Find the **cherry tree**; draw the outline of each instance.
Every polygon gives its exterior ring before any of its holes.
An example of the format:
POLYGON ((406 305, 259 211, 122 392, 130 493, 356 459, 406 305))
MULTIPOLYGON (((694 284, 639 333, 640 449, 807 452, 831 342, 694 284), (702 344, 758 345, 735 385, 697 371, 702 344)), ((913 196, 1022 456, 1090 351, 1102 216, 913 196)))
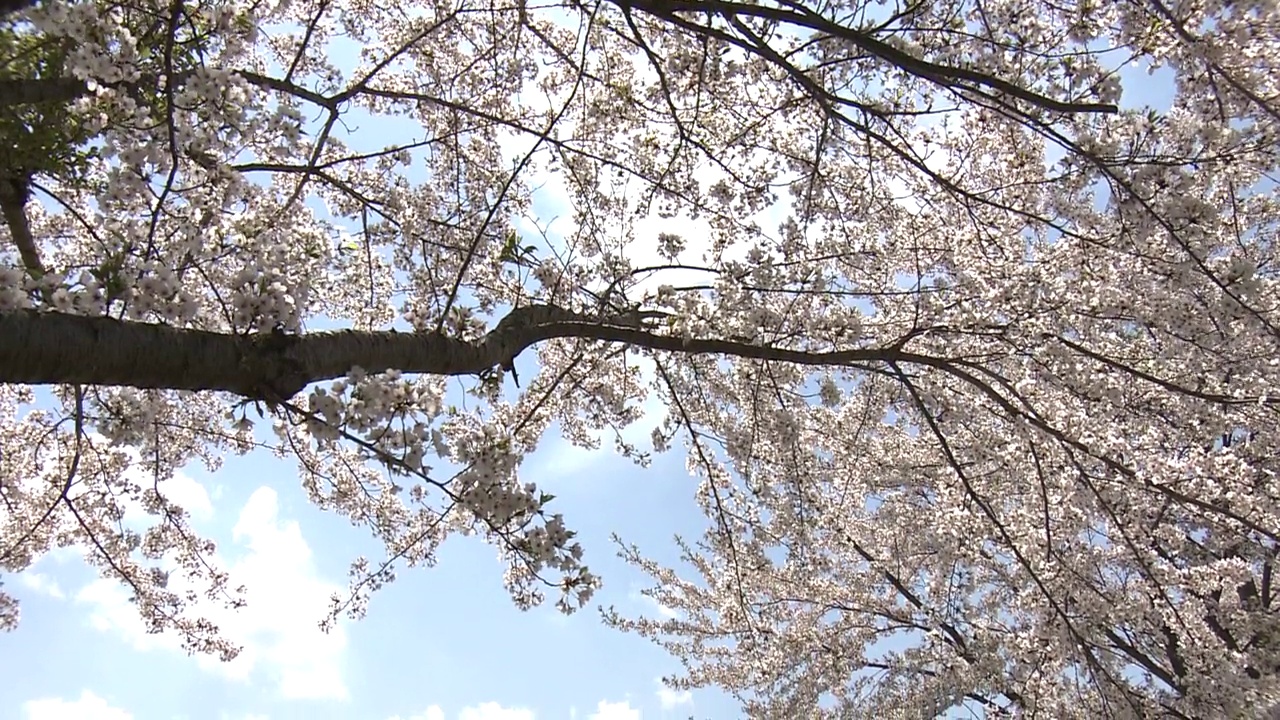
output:
MULTIPOLYGON (((679 540, 685 565, 666 568, 621 545, 674 617, 659 620, 605 611, 605 622, 659 642, 685 665, 673 688, 721 687, 756 718, 928 716, 963 709, 986 716, 1246 718, 1280 700, 1280 639, 1273 576, 1280 531, 1275 422, 1280 365, 1275 249, 1280 152, 1280 7, 1272 0, 941 0, 922 2, 424 0, 406 7, 352 0, 7 0, 0 11, 0 570, 17 574, 57 547, 71 547, 129 590, 150 630, 178 635, 190 650, 233 656, 237 648, 197 611, 201 601, 243 602, 165 484, 189 462, 216 468, 227 452, 271 451, 294 460, 311 501, 364 527, 386 547, 385 557, 353 559, 350 594, 334 598, 330 618, 358 615, 398 568, 429 565, 447 536, 477 534, 502 552, 513 601, 529 608, 551 591, 566 613, 586 604, 599 583, 553 499, 520 474, 521 461, 552 426, 581 446, 637 420, 651 396, 667 408, 648 449, 618 443, 634 459, 681 446, 709 524, 704 538, 679 540), (413 128, 385 145, 350 128, 381 119, 413 128), (1146 82, 1170 82, 1166 107, 1124 102, 1146 82), (535 207, 550 183, 567 209, 552 227, 535 207), (131 511, 150 518, 142 531, 121 521, 131 511), (474 403, 448 401, 459 386, 474 403)), ((0 593, 0 626, 17 624, 17 603, 0 593)))

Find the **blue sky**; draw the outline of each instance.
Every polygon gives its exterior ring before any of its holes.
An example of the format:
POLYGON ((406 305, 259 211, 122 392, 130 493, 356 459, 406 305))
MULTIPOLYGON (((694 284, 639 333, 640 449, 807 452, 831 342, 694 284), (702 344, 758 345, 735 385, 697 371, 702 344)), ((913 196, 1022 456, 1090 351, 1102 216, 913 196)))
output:
MULTIPOLYGON (((738 704, 718 692, 673 693, 660 688, 658 677, 679 670, 678 662, 645 640, 604 628, 594 607, 614 605, 625 614, 665 612, 637 593, 644 579, 616 558, 609 536, 614 531, 664 564, 678 565, 672 535, 698 536, 705 522, 691 499, 695 485, 678 451, 657 457, 649 468, 641 469, 612 453, 608 440, 599 452, 572 448, 553 431, 523 466, 523 476, 556 495, 555 507, 579 533, 591 566, 606 582, 587 609, 566 618, 549 606, 522 613, 513 606, 501 584, 502 569, 493 548, 475 539, 455 538, 445 544, 435 568, 400 572, 397 581, 375 595, 367 618, 323 635, 317 628, 330 592, 345 590, 348 562, 357 555, 382 556, 365 532, 309 505, 292 463, 261 452, 229 459, 215 475, 193 467, 169 487, 193 513, 196 526, 218 542, 220 562, 249 590, 249 606, 220 622, 228 636, 246 648, 232 664, 187 656, 170 637, 145 635, 122 591, 95 576, 72 551, 56 553, 21 575, 2 578, 24 604, 20 628, 0 638, 0 717, 27 720, 272 720, 337 718, 363 720, 647 720, 739 717, 738 704)), ((1127 103, 1166 105, 1168 86, 1143 78, 1127 103)), ((541 221, 566 214, 553 183, 542 191, 534 208, 541 221)), ((383 141, 395 124, 350 123, 359 136, 345 138, 359 149, 361 136, 383 141)), ((660 418, 661 408, 654 406, 631 430, 631 440, 643 440, 660 418)), ((647 224, 639 234, 653 238, 659 227, 647 224)))
MULTIPOLYGON (((309 718, 400 718, 404 720, 522 720, 554 718, 617 720, 736 716, 736 704, 714 693, 677 694, 661 690, 656 678, 679 668, 675 661, 644 640, 604 628, 592 606, 569 618, 549 607, 523 613, 514 608, 501 585, 501 568, 493 549, 477 540, 459 537, 445 544, 437 568, 404 572, 374 598, 368 617, 324 635, 316 627, 329 592, 344 588, 348 560, 361 552, 377 558, 379 549, 359 530, 310 506, 298 484, 292 463, 260 453, 231 459, 214 475, 194 468, 174 485, 202 528, 219 542, 218 556, 249 589, 249 605, 221 627, 245 647, 242 657, 229 664, 186 656, 171 639, 143 634, 124 595, 94 576, 73 553, 56 554, 6 582, 23 602, 23 619, 17 631, 0 637, 0 716, 38 720, 103 718, 225 720, 309 718)), ((637 593, 639 577, 612 554, 610 531, 656 551, 670 550, 672 532, 698 533, 702 520, 690 498, 692 484, 678 455, 668 454, 643 471, 606 450, 582 451, 553 436, 525 464, 525 475, 559 496, 555 503, 580 534, 592 564, 607 582, 595 600, 630 613, 661 613, 661 609, 637 593)))

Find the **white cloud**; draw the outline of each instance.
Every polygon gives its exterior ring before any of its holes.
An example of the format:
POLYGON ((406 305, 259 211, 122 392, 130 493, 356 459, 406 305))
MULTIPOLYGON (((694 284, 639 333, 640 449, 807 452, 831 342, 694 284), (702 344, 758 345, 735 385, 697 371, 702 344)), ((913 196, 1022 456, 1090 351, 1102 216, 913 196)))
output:
MULTIPOLYGON (((581 447, 573 444, 559 433, 547 434, 547 443, 530 457, 528 477, 537 478, 548 475, 564 478, 585 477, 587 471, 597 463, 616 455, 615 446, 619 434, 624 442, 634 446, 640 452, 652 451, 652 432, 661 423, 667 411, 667 406, 655 393, 651 392, 640 406, 639 417, 616 434, 612 429, 607 428, 592 433, 600 445, 593 449, 581 447)), ((656 375, 652 359, 639 358, 632 361, 640 367, 642 386, 649 387, 656 375)))
POLYGON ((413 715, 407 718, 403 718, 398 715, 392 717, 387 720, 444 720, 445 716, 443 710, 438 706, 433 705, 428 707, 423 713, 413 715))
MULTIPOLYGON (((486 702, 479 705, 463 708, 456 720, 535 720, 535 713, 529 709, 516 707, 512 708, 504 707, 495 702, 486 702)), ((445 720, 445 713, 439 706, 431 705, 423 713, 404 718, 397 715, 388 720, 445 720)))
POLYGON ((686 705, 691 705, 693 700, 691 692, 687 690, 679 691, 673 690, 662 683, 661 678, 657 680, 659 686, 656 692, 662 709, 667 710, 671 710, 679 706, 686 705))
POLYGON ((678 611, 662 604, 651 596, 643 594, 638 590, 632 590, 629 594, 629 598, 635 602, 645 607, 646 610, 655 612, 665 618, 673 619, 678 617, 678 611))
POLYGON ((58 698, 45 698, 28 701, 22 707, 24 720, 132 720, 133 716, 130 712, 112 706, 104 699, 86 689, 82 691, 78 700, 71 701, 58 698))
MULTIPOLYGON (((229 564, 224 556, 211 558, 214 565, 227 568, 231 587, 245 585, 247 606, 235 612, 213 603, 198 604, 194 611, 215 623, 226 638, 243 647, 240 656, 226 664, 206 655, 195 658, 203 669, 243 681, 258 671, 272 678, 280 695, 289 699, 347 699, 347 690, 341 674, 342 656, 347 642, 341 624, 326 635, 316 626, 327 610, 327 597, 341 589, 317 576, 310 549, 295 521, 279 519, 276 492, 265 485, 254 492, 243 508, 233 531, 233 541, 248 550, 229 564)), ((167 634, 149 635, 123 589, 115 581, 99 579, 82 588, 75 600, 91 606, 90 622, 99 630, 116 632, 138 650, 165 648, 180 652, 177 639, 167 634)), ((188 488, 188 500, 202 495, 188 488)))
MULTIPOLYGON (((171 476, 155 485, 156 489, 169 501, 178 505, 188 512, 193 522, 207 522, 215 512, 209 494, 201 483, 182 471, 175 471, 171 476)), ((147 471, 136 448, 111 446, 113 451, 123 453, 128 459, 128 466, 123 473, 126 479, 142 488, 150 488, 155 481, 147 471)), ((154 525, 155 517, 147 512, 139 499, 125 497, 120 499, 124 514, 123 522, 133 529, 142 529, 154 525)), ((95 444, 106 446, 111 444, 102 436, 95 433, 91 435, 95 444)))
POLYGON ((28 570, 19 575, 20 582, 26 587, 44 595, 57 599, 65 599, 65 594, 56 580, 48 575, 28 570))
POLYGON ((628 701, 613 703, 602 700, 597 704, 596 712, 589 716, 589 720, 640 720, 641 716, 640 710, 630 706, 628 701))
POLYGON ((162 483, 160 490, 168 500, 181 506, 191 515, 191 519, 196 522, 204 522, 210 519, 214 512, 210 497, 203 485, 184 473, 176 472, 172 477, 162 483))
POLYGON ((535 715, 532 710, 525 708, 505 708, 494 702, 487 702, 478 706, 464 708, 458 716, 458 720, 534 720, 535 715))

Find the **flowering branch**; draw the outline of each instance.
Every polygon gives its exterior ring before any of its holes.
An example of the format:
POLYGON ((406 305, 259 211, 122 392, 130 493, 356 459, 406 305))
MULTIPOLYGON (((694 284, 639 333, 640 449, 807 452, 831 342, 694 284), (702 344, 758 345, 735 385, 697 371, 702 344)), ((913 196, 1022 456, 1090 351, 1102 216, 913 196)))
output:
POLYGON ((372 373, 390 370, 441 375, 470 375, 508 364, 526 348, 551 339, 576 338, 629 344, 633 347, 691 354, 716 354, 755 359, 833 366, 892 361, 937 363, 934 359, 890 348, 811 352, 758 345, 730 339, 690 338, 655 333, 637 314, 599 318, 548 305, 532 305, 514 309, 480 340, 471 343, 439 333, 346 330, 289 335, 277 332, 236 335, 114 319, 25 310, 0 314, 0 335, 7 340, 0 348, 0 383, 44 384, 67 383, 189 390, 218 390, 258 399, 288 399, 311 383, 344 376, 355 366, 372 373))

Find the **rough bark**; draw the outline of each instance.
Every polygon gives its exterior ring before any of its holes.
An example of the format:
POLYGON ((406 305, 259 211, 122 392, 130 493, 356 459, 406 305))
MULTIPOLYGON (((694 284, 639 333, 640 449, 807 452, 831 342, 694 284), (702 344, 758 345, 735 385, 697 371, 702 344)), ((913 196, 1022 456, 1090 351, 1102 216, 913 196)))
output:
POLYGON ((509 364, 523 349, 552 338, 580 338, 623 343, 642 348, 689 353, 708 353, 818 365, 843 365, 873 362, 915 362, 932 365, 941 361, 891 348, 814 352, 783 349, 730 340, 681 338, 645 329, 639 316, 598 318, 547 305, 533 305, 513 310, 489 332, 474 342, 438 334, 346 330, 292 335, 274 332, 235 335, 113 319, 27 310, 0 314, 0 383, 37 384, 89 384, 189 390, 220 390, 255 399, 276 400, 288 399, 311 383, 343 376, 356 366, 373 373, 388 370, 446 375, 474 374, 509 364))
POLYGON ((0 0, 0 18, 35 5, 37 0, 0 0))

